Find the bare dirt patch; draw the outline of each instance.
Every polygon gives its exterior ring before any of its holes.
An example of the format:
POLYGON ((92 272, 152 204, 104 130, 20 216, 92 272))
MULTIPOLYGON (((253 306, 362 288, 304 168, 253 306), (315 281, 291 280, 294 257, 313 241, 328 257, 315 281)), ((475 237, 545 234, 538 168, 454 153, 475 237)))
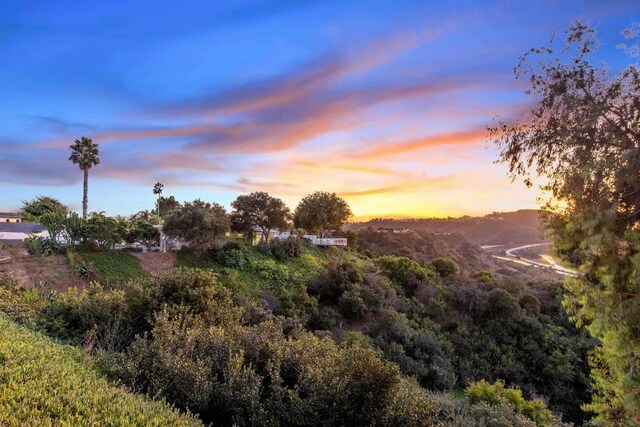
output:
POLYGON ((174 253, 170 252, 163 253, 161 252, 136 252, 132 254, 138 258, 144 271, 151 274, 156 274, 165 272, 174 268, 176 261, 176 257, 174 253))
POLYGON ((11 258, 10 260, 0 264, 0 275, 6 275, 15 278, 24 286, 30 286, 37 283, 45 289, 60 291, 64 291, 71 287, 82 288, 87 284, 78 277, 74 277, 68 265, 67 260, 65 255, 54 255, 46 257, 33 256, 28 254, 23 244, 6 244, 0 243, 0 252, 2 257, 7 256, 11 258))

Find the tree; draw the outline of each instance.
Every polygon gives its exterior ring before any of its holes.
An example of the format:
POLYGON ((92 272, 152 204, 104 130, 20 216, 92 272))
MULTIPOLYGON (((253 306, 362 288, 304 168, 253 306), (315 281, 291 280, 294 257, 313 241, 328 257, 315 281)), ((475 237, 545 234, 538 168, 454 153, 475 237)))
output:
POLYGON ((20 214, 25 221, 34 222, 39 221, 39 218, 46 213, 57 213, 66 215, 68 208, 57 199, 49 196, 38 196, 34 199, 29 201, 23 201, 23 206, 20 212, 20 214))
POLYGON ((159 218, 160 216, 160 201, 164 186, 162 183, 158 182, 154 185, 153 190, 153 194, 157 195, 158 197, 156 204, 157 206, 157 214, 159 218))
POLYGON ((159 214, 161 217, 166 215, 181 207, 181 204, 176 200, 174 196, 165 197, 161 195, 158 200, 159 214))
POLYGON ((94 212, 86 222, 84 230, 85 236, 89 239, 95 242, 99 249, 104 250, 108 250, 112 248, 114 244, 120 243, 124 239, 125 230, 121 223, 115 219, 104 215, 103 213, 96 213, 94 212))
POLYGON ((564 304, 578 326, 583 325, 602 343, 591 356, 594 397, 589 409, 595 411, 601 420, 613 424, 640 424, 640 309, 640 178, 640 70, 633 64, 611 76, 604 64, 593 65, 589 60, 599 46, 592 28, 576 22, 568 31, 566 44, 557 58, 555 45, 532 49, 522 57, 515 78, 529 80, 528 93, 538 99, 527 119, 499 124, 489 128, 493 140, 500 149, 500 160, 508 165, 512 177, 521 176, 530 187, 533 170, 546 181, 541 187, 550 193, 548 224, 554 236, 554 249, 562 260, 580 269, 582 275, 565 283, 569 291, 564 304))
POLYGON ((71 153, 69 159, 73 163, 78 165, 83 172, 83 219, 87 219, 88 197, 88 174, 91 167, 100 164, 98 145, 93 142, 90 138, 82 137, 80 139, 76 139, 73 145, 70 146, 71 153))
POLYGON ((188 201, 184 206, 176 210, 166 217, 164 222, 163 229, 164 233, 173 238, 182 238, 189 242, 191 247, 202 249, 209 248, 217 240, 219 236, 229 230, 230 226, 230 221, 226 211, 222 206, 216 203, 206 203, 198 199, 190 203, 188 201))
POLYGON ((440 257, 431 260, 427 265, 431 267, 442 277, 446 277, 452 275, 458 274, 460 271, 459 266, 452 260, 448 258, 440 257))
POLYGON ((149 222, 141 219, 138 219, 130 223, 125 236, 125 241, 130 244, 137 242, 141 242, 148 247, 159 243, 160 235, 160 230, 149 222))
POLYGON ((70 212, 65 221, 65 233, 67 240, 73 245, 77 245, 84 236, 84 220, 75 212, 70 212))
POLYGON ((265 192, 255 192, 248 195, 242 195, 230 204, 234 209, 231 215, 231 219, 232 229, 242 232, 251 232, 255 226, 260 228, 263 241, 267 242, 270 231, 276 228, 282 229, 287 226, 287 222, 290 216, 289 209, 282 200, 271 196, 265 192))
POLYGON ((325 234, 328 230, 339 230, 341 227, 352 215, 351 209, 345 200, 339 197, 335 193, 321 192, 316 192, 303 198, 297 207, 294 213, 294 221, 295 227, 303 228, 310 231, 319 233, 322 238, 325 234))
POLYGON ((56 212, 48 212, 40 216, 39 221, 46 230, 53 241, 58 242, 60 236, 64 233, 65 229, 65 222, 66 216, 64 213, 56 212))

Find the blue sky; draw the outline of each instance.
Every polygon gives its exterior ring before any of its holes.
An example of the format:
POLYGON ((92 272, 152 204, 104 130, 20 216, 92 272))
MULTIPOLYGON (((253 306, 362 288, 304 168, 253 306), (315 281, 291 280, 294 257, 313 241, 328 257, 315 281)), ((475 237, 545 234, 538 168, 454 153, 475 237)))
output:
POLYGON ((554 31, 562 33, 576 18, 595 26, 603 43, 599 54, 614 70, 631 62, 615 45, 623 41, 619 31, 640 19, 640 4, 636 1, 470 1, 466 2, 404 1, 261 1, 244 2, 170 1, 105 2, 39 1, 1 2, 0 13, 0 210, 16 210, 24 199, 50 194, 77 210, 81 202, 81 172, 68 161, 68 145, 81 136, 89 136, 100 144, 101 164, 90 173, 90 210, 125 215, 153 207, 152 185, 159 180, 165 184, 165 192, 182 200, 203 199, 228 205, 238 194, 261 190, 282 197, 292 208, 304 194, 318 190, 334 191, 347 198, 357 217, 457 215, 535 207, 537 192, 509 182, 504 165, 493 164, 496 152, 486 142, 484 128, 497 116, 509 119, 523 113, 530 102, 510 72, 523 52, 548 41, 554 31))

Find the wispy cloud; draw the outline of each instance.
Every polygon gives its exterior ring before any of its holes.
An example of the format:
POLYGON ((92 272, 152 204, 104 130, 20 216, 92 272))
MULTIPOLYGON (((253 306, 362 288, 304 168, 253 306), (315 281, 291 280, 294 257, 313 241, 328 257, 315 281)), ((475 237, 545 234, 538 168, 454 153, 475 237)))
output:
POLYGON ((466 130, 457 131, 433 135, 407 140, 403 140, 384 142, 379 143, 360 151, 349 154, 349 157, 373 160, 415 151, 426 148, 442 145, 453 145, 477 143, 487 138, 488 134, 484 127, 479 127, 466 130))

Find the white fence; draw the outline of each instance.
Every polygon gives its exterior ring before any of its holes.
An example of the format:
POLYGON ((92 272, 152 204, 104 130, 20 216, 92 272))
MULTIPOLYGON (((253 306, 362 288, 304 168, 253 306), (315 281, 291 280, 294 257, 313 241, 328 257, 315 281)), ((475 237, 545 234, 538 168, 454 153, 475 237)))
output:
POLYGON ((311 240, 312 244, 319 246, 347 246, 348 241, 347 238, 316 238, 311 240))

